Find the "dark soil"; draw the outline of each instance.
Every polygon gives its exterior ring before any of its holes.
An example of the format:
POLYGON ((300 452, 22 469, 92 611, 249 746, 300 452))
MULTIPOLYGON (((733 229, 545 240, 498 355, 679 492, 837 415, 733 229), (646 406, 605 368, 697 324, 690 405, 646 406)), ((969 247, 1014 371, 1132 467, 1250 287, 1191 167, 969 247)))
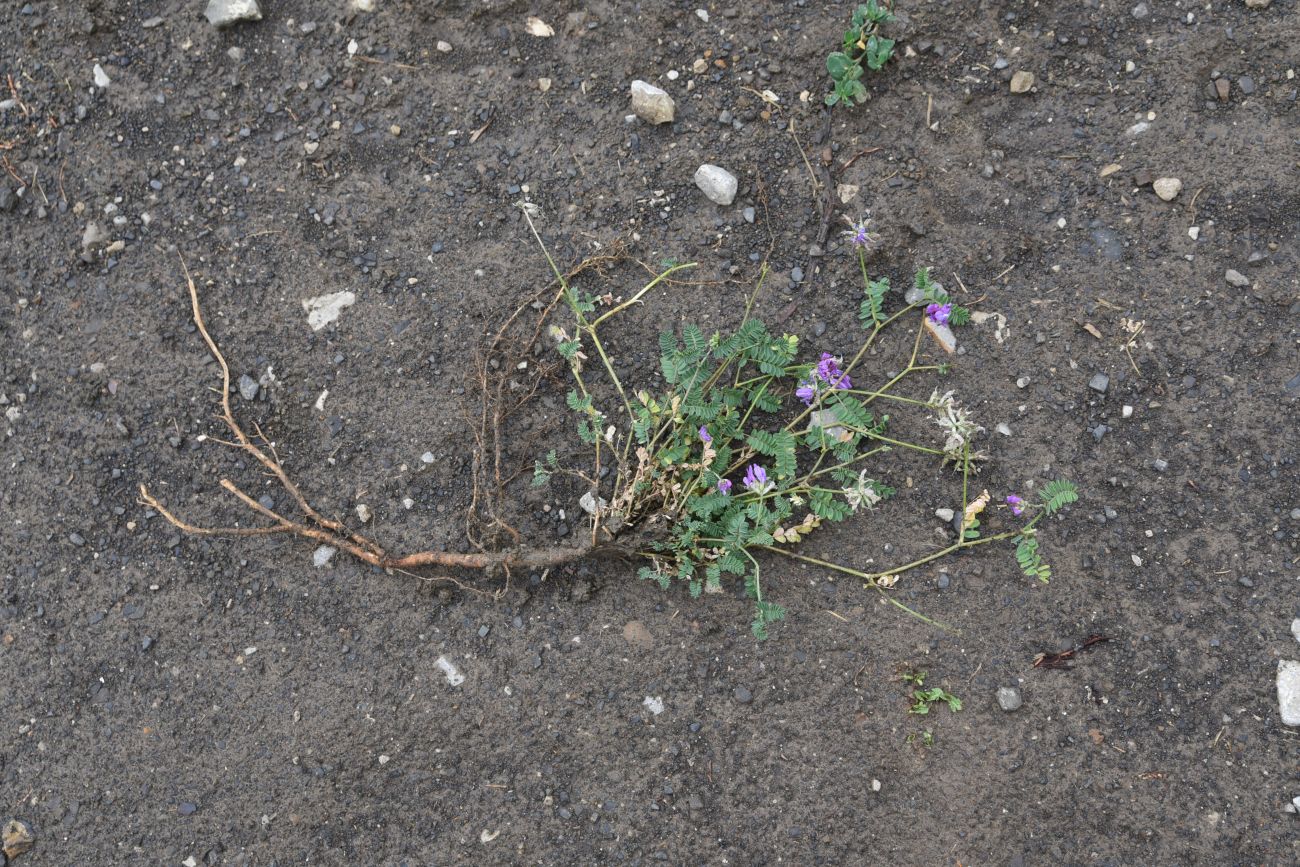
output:
MULTIPOLYGON (((824 120, 824 58, 848 20, 848 3, 710 4, 707 24, 689 3, 377 2, 374 13, 347 14, 345 2, 266 1, 266 20, 217 32, 190 2, 7 2, 0 67, 17 88, 0 124, 0 389, 2 406, 0 814, 32 822, 38 843, 18 864, 1265 864, 1296 864, 1297 735, 1279 722, 1275 662, 1300 652, 1287 628, 1297 611, 1297 213, 1296 3, 1153 3, 1143 18, 1123 4, 900 2, 898 59, 872 80, 869 103, 824 120), (624 320, 611 336, 629 380, 654 385, 656 331, 689 319, 709 329, 735 325, 770 245, 772 273, 758 315, 836 354, 856 347, 860 283, 839 231, 869 208, 883 239, 871 269, 898 279, 923 264, 975 310, 1002 315, 961 332, 964 351, 947 381, 990 431, 984 483, 1001 492, 1063 475, 1080 483, 1084 499, 1042 535, 1055 578, 1045 586, 1022 577, 1008 551, 983 549, 905 576, 897 598, 955 629, 942 631, 902 614, 856 582, 782 560, 763 561, 767 585, 791 615, 757 643, 739 590, 699 599, 634 580, 634 566, 602 563, 522 577, 499 602, 337 557, 323 569, 299 540, 187 538, 136 502, 139 482, 195 521, 250 521, 215 482, 229 474, 286 509, 292 505, 239 454, 215 444, 218 375, 190 321, 180 258, 197 274, 210 325, 238 375, 276 379, 235 411, 268 431, 290 471, 327 515, 373 509, 372 533, 397 549, 465 549, 474 348, 549 274, 513 202, 534 201, 556 258, 567 265, 625 238, 638 258, 702 263, 624 320), (659 83, 678 99, 676 124, 625 123, 632 78, 659 83), (911 717, 900 672, 913 667, 966 701, 964 710, 911 717), (700 162, 721 163, 741 179, 733 207, 708 203, 690 180, 700 162), (312 333, 300 301, 347 289, 358 297, 333 325, 312 333), (860 186, 856 199, 834 204, 827 242, 813 180, 860 186), (1057 670, 1032 669, 1032 660, 1098 633, 1110 637, 1057 670), (1148 182, 1178 176, 1183 192, 1165 203, 1148 182), (1024 706, 1001 711, 996 688, 1019 685, 1024 706), (525 33, 528 14, 556 28, 550 40, 525 33), (1008 92, 1015 70, 1036 75, 1031 93, 1008 92), (1146 321, 1128 356, 1122 318, 1146 321), (440 656, 466 677, 449 686, 440 656)), ((887 473, 901 493, 873 515, 822 533, 809 550, 867 569, 928 550, 947 532, 931 514, 951 502, 951 471, 904 460, 887 473)), ((583 532, 561 490, 520 495, 520 529, 540 544, 570 543, 583 532)), ((521 422, 512 455, 525 461, 569 440, 563 405, 547 390, 521 422)), ((607 290, 624 295, 644 274, 633 265, 611 271, 607 290)))

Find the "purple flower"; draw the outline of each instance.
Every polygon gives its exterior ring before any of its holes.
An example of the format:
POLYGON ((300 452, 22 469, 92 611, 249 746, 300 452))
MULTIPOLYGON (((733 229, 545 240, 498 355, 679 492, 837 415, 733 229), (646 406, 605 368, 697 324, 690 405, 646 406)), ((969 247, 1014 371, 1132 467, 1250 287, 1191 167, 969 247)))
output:
POLYGON ((808 406, 811 406, 814 401, 816 394, 816 390, 812 381, 802 381, 796 390, 795 395, 808 406))
POLYGON ((951 314, 953 305, 950 303, 941 304, 933 303, 926 307, 926 315, 934 322, 939 325, 946 325, 949 321, 951 314))
POLYGON ((1024 500, 1019 495, 1011 494, 1006 497, 1006 503, 1011 506, 1012 511, 1015 516, 1021 516, 1024 512, 1024 500))
POLYGON ((744 486, 753 493, 763 494, 774 488, 774 483, 770 482, 764 468, 757 464, 750 464, 743 479, 744 486))
POLYGON ((706 426, 701 426, 698 433, 701 441, 707 445, 712 443, 713 439, 709 433, 706 426))
POLYGON ((870 220, 864 217, 861 221, 852 224, 852 228, 843 233, 849 237, 851 245, 859 249, 864 249, 877 240, 878 236, 869 231, 870 220))
POLYGON ((823 352, 816 368, 816 374, 819 379, 830 384, 834 389, 847 389, 852 387, 848 376, 839 366, 839 360, 828 353, 823 352))
POLYGON ((725 495, 729 495, 732 488, 732 482, 725 478, 721 478, 717 484, 718 491, 725 495))

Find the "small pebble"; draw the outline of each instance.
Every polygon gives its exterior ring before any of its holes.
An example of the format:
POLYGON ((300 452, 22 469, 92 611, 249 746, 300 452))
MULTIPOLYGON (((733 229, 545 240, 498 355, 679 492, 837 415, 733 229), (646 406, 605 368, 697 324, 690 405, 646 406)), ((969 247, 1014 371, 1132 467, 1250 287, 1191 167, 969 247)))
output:
POLYGON ((1013 74, 1010 83, 1010 91, 1014 94, 1019 94, 1028 92, 1033 86, 1036 78, 1032 72, 1024 71, 1018 71, 1013 74))
POLYGON ((1090 380, 1088 384, 1090 388, 1099 393, 1104 394, 1108 389, 1109 383, 1109 379, 1106 374, 1098 372, 1090 380))
POLYGON ((1016 710, 1021 707, 1023 702, 1021 692, 1017 687, 998 687, 996 695, 997 701, 1001 709, 1006 712, 1011 712, 1016 710))
POLYGON ((945 523, 951 522, 955 516, 954 510, 949 508, 939 508, 935 510, 935 516, 945 523))
POLYGON ((1124 405, 1122 408, 1122 417, 1126 419, 1131 417, 1133 415, 1134 409, 1131 405, 1124 405))
POLYGON ((314 550, 313 557, 313 565, 318 568, 323 567, 328 564, 337 551, 333 546, 323 545, 314 550))
POLYGON ((947 589, 950 585, 950 576, 946 573, 940 573, 936 582, 938 589, 947 589))
POLYGON ((241 395, 246 401, 251 401, 255 400, 258 394, 260 387, 257 381, 247 374, 242 374, 238 382, 238 388, 241 395))
POLYGON ((1165 201, 1171 201, 1178 196, 1181 191, 1183 184, 1181 180, 1177 178, 1167 177, 1157 178, 1153 183, 1153 190, 1159 198, 1165 201))
POLYGON ((1151 467, 1158 472, 1164 472, 1168 466, 1168 462, 1163 459, 1156 459, 1152 461, 1151 467))
POLYGON ((1242 288, 1246 287, 1250 285, 1250 280, 1239 272, 1233 269, 1229 269, 1225 271, 1224 278, 1227 283, 1235 287, 1242 288))
POLYGON ((734 689, 733 694, 736 701, 742 704, 748 704, 752 701, 753 697, 751 690, 743 686, 739 686, 734 689))

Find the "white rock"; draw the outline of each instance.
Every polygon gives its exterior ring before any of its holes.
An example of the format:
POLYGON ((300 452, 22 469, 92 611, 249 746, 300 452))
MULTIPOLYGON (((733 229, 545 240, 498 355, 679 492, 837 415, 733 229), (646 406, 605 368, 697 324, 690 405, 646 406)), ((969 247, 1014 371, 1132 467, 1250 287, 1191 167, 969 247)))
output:
POLYGON ((1153 188, 1157 196, 1165 201, 1171 201, 1178 196, 1183 186, 1182 182, 1179 178, 1166 177, 1157 179, 1153 183, 1153 188))
POLYGON ((996 432, 1004 436, 1011 437, 1013 433, 1009 426, 1005 422, 1001 422, 995 428, 996 432))
POLYGON ((525 28, 526 32, 533 36, 541 38, 549 38, 554 36, 555 31, 549 24, 536 17, 531 16, 526 19, 525 28))
POLYGON ((694 176, 694 180, 696 184, 710 200, 719 205, 729 205, 733 203, 738 187, 738 182, 735 176, 726 170, 718 166, 710 164, 703 164, 697 170, 694 176))
POLYGON ((593 516, 598 516, 606 508, 608 504, 605 498, 597 498, 589 491, 583 494, 580 498, 579 503, 580 508, 586 513, 593 516))
POLYGON ((1200 228, 1197 226, 1193 226, 1188 228, 1188 236, 1193 240, 1199 240, 1200 228))
POLYGON ((335 547, 323 545, 314 550, 313 556, 313 565, 318 568, 323 567, 328 564, 337 551, 335 547))
POLYGON ((452 45, 446 41, 440 40, 436 44, 436 50, 442 53, 450 53, 453 49, 452 45))
POLYGON ((1122 408, 1122 417, 1126 419, 1132 417, 1134 409, 1131 405, 1124 405, 1122 408))
POLYGON ((706 9, 702 8, 698 8, 695 12, 696 16, 701 20, 707 24, 709 20, 709 13, 706 9))
POLYGON ((444 656, 440 656, 436 661, 436 665, 445 675, 450 686, 458 686, 464 682, 466 678, 456 665, 449 660, 444 656))
POLYGON ((1253 9, 1267 9, 1272 0, 1246 0, 1246 7, 1253 9))
POLYGON ((939 508, 935 510, 935 516, 945 523, 949 523, 955 518, 955 513, 953 509, 947 508, 939 508))
POLYGON ((371 510, 367 504, 362 503, 356 506, 355 511, 359 520, 363 523, 369 523, 373 516, 371 510))
POLYGON ((360 12, 373 12, 375 8, 375 0, 350 0, 350 6, 353 11, 360 12))
POLYGON ((1246 287, 1250 285, 1250 280, 1244 275, 1234 269, 1228 269, 1225 273, 1224 277, 1226 282, 1235 287, 1242 288, 1246 287))
POLYGON ((1131 137, 1139 135, 1150 128, 1150 123, 1145 121, 1141 121, 1134 124, 1126 130, 1126 134, 1131 137))
POLYGON ((955 335, 947 325, 936 323, 927 316, 922 320, 927 330, 945 352, 952 355, 956 350, 956 340, 955 335))
POLYGON ((662 698, 658 696, 646 696, 643 701, 643 705, 654 715, 657 716, 663 713, 665 706, 662 698))
POLYGON ((1277 690, 1282 722, 1289 726, 1300 726, 1300 662, 1289 660, 1280 660, 1278 664, 1277 681, 1277 690))
POLYGON ((842 204, 847 204, 853 200, 858 194, 860 190, 860 186, 846 183, 842 183, 837 186, 837 194, 842 204))
POLYGON ((261 20, 262 14, 257 0, 209 0, 205 12, 206 16, 212 25, 219 27, 223 27, 247 20, 261 20))
POLYGON ((633 111, 642 119, 652 124, 671 123, 675 118, 675 102, 665 91, 641 80, 634 80, 631 84, 631 100, 633 111))
POLYGON ((100 64, 95 64, 92 71, 94 83, 99 89, 105 89, 111 84, 111 80, 100 64))
POLYGON ((1292 621, 1290 629, 1293 635, 1300 642, 1300 617, 1292 621))
POLYGON ((343 291, 319 296, 301 301, 302 306, 308 315, 308 322, 313 331, 318 331, 338 318, 343 309, 355 303, 356 297, 352 291, 343 291))

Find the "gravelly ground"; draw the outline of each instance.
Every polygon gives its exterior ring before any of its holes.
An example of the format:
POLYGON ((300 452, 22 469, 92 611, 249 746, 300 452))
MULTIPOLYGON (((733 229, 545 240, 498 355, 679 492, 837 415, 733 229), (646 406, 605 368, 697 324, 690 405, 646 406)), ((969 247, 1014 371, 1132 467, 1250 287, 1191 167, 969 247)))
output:
MULTIPOLYGON (((17 864, 525 863, 1294 864, 1300 855, 1287 802, 1300 792, 1295 733, 1279 723, 1275 662, 1300 655, 1287 626, 1296 613, 1297 193, 1295 3, 1150 4, 1144 16, 1102 3, 900 3, 900 59, 872 83, 872 101, 822 133, 822 64, 849 10, 817 3, 710 6, 706 24, 690 4, 376 2, 373 14, 302 2, 268 2, 265 20, 217 32, 193 3, 10 3, 0 14, 0 66, 14 84, 0 127, 7 179, 0 178, 0 393, 6 409, 0 527, 3 813, 31 821, 39 841, 17 864), (184 538, 135 501, 140 481, 187 514, 216 522, 239 516, 214 485, 222 474, 259 477, 213 443, 216 372, 189 320, 178 253, 198 276, 210 321, 237 374, 278 380, 237 411, 271 431, 288 466, 330 515, 370 505, 377 532, 396 547, 461 546, 469 451, 461 376, 469 349, 548 274, 511 204, 525 197, 541 206, 547 240, 565 263, 625 237, 644 261, 696 259, 703 285, 671 285, 618 334, 629 375, 653 376, 653 334, 683 320, 734 325, 770 245, 774 273, 758 313, 841 353, 854 348, 859 284, 837 238, 840 217, 871 211, 884 238, 871 266, 896 278, 923 263, 993 319, 968 331, 949 386, 993 429, 989 483, 1010 487, 1061 475, 1079 481, 1085 499, 1043 536, 1056 572, 1049 586, 1029 585, 1007 553, 979 552, 904 580, 898 598, 961 631, 940 631, 883 606, 855 583, 778 561, 764 567, 792 615, 762 644, 747 633, 747 603, 734 592, 698 600, 633 581, 631 568, 600 566, 553 574, 494 603, 337 559, 320 570, 300 543, 184 538), (967 703, 919 725, 897 673, 918 666, 967 703), (674 125, 626 124, 631 79, 654 81, 678 98, 674 125), (829 248, 810 256, 821 222, 812 191, 828 147, 833 181, 861 188, 836 210, 829 248), (733 207, 711 205, 690 181, 704 161, 724 164, 741 179, 733 207), (358 297, 333 326, 311 332, 300 300, 347 289, 358 297), (1032 658, 1098 632, 1112 637, 1062 672, 1031 669, 1032 658), (1025 704, 1007 714, 993 700, 997 686, 1019 685, 1025 704), (1148 181, 1169 175, 1184 184, 1172 203, 1156 198, 1148 181), (1035 90, 1012 96, 1006 81, 1019 69, 1035 73, 1035 90), (528 14, 554 25, 550 40, 526 35, 528 14), (1146 322, 1128 358, 1122 318, 1146 322), (442 656, 467 678, 452 688, 436 663, 442 656), (929 750, 906 741, 927 726, 937 739, 929 750), (765 118, 761 89, 783 101, 765 118)), ((902 462, 895 472, 914 483, 874 518, 823 534, 811 552, 862 565, 933 545, 945 477, 935 466, 902 462)), ((549 543, 569 503, 526 500, 522 528, 549 543)), ((539 439, 558 436, 559 407, 542 403, 529 421, 539 439)))

